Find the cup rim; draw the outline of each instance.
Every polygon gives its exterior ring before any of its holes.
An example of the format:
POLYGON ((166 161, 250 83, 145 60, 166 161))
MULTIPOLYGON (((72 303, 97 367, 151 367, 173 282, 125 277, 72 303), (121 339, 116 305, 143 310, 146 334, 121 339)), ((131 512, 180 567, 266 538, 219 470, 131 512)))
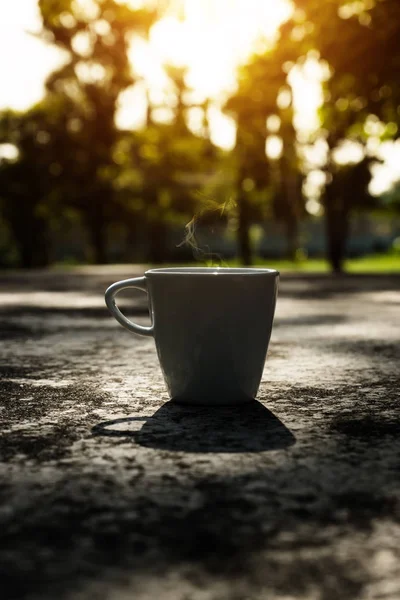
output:
POLYGON ((216 275, 219 276, 258 276, 262 275, 267 276, 278 276, 280 275, 279 271, 273 269, 250 267, 241 267, 237 268, 223 267, 168 267, 164 268, 160 268, 150 269, 145 272, 145 276, 158 275, 168 276, 175 275, 204 276, 216 275))

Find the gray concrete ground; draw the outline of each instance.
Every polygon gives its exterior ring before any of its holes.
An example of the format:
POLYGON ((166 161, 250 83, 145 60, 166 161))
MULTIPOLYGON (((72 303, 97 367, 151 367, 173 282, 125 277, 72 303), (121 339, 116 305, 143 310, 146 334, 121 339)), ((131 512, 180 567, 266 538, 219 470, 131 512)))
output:
MULTIPOLYGON (((152 339, 137 338, 123 329, 106 312, 102 294, 109 283, 138 273, 139 268, 82 268, 70 272, 0 273, 0 422, 0 597, 4 599, 199 600, 398 600, 400 596, 400 277, 283 277, 270 350, 257 403, 240 408, 184 408, 168 403, 152 339)), ((125 308, 141 322, 146 322, 145 298, 139 296, 125 308)))

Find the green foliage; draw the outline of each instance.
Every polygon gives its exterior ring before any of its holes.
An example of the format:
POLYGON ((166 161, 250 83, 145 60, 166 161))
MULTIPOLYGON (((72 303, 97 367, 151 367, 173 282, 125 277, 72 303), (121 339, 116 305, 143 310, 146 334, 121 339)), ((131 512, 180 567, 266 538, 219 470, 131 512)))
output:
POLYGON ((385 209, 390 210, 396 213, 400 213, 400 181, 397 181, 391 188, 389 191, 384 194, 381 198, 381 204, 385 209))
POLYGON ((94 13, 86 13, 84 4, 70 1, 41 0, 39 4, 43 20, 44 36, 69 53, 66 62, 47 79, 48 97, 59 99, 64 105, 67 118, 66 128, 59 132, 64 144, 63 151, 58 155, 63 175, 64 204, 72 206, 79 211, 90 236, 95 262, 107 262, 107 230, 112 221, 118 219, 118 207, 114 182, 121 170, 114 160, 115 149, 121 137, 115 121, 120 93, 135 82, 129 61, 128 52, 131 35, 145 35, 156 16, 151 12, 131 9, 127 5, 108 0, 97 0, 94 13))
POLYGON ((325 167, 328 183, 322 196, 325 212, 327 239, 327 254, 334 270, 341 270, 345 254, 350 214, 356 208, 370 209, 374 204, 367 188, 371 178, 370 170, 371 158, 367 155, 358 165, 338 166, 334 160, 334 153, 344 140, 352 140, 365 145, 371 132, 368 124, 372 117, 387 124, 376 128, 381 139, 395 139, 398 132, 400 93, 398 70, 400 63, 400 6, 397 0, 366 1, 353 3, 342 0, 327 0, 321 11, 321 3, 316 0, 296 0, 294 18, 284 26, 289 33, 289 40, 297 39, 297 64, 303 64, 312 50, 330 73, 324 83, 324 103, 320 110, 321 128, 315 136, 325 138, 329 149, 328 159, 325 167))
POLYGON ((64 152, 65 148, 59 133, 65 125, 65 115, 62 103, 59 99, 49 98, 23 114, 7 111, 0 117, 0 143, 13 144, 19 153, 14 159, 3 159, 0 163, 0 191, 1 213, 8 223, 17 245, 20 265, 28 267, 45 265, 51 260, 49 236, 52 221, 58 213, 64 191, 61 183, 62 167, 56 158, 64 152))
POLYGON ((295 258, 298 247, 298 222, 304 214, 304 202, 301 191, 302 179, 296 145, 296 134, 293 124, 293 103, 291 90, 288 82, 287 63, 296 56, 292 45, 282 40, 263 55, 255 55, 249 63, 240 70, 238 91, 226 103, 225 109, 235 116, 238 128, 236 153, 238 169, 239 202, 242 208, 239 214, 239 227, 242 231, 244 262, 249 263, 251 259, 251 251, 249 247, 249 229, 251 221, 255 218, 259 220, 272 213, 273 217, 285 223, 288 241, 288 257, 295 258), (274 117, 278 122, 279 135, 282 143, 282 153, 279 158, 269 159, 266 155, 266 143, 268 134, 267 121, 268 117, 274 117), (287 96, 287 103, 279 102, 283 93, 287 96), (254 210, 258 208, 258 215, 254 210))
MULTIPOLYGON (((12 144, 17 150, 16 157, 0 159, 0 206, 3 231, 14 238, 21 266, 40 266, 52 261, 51 238, 66 219, 85 225, 94 262, 109 260, 108 230, 124 235, 135 248, 141 231, 145 231, 144 258, 154 263, 166 259, 169 229, 189 223, 188 236, 197 223, 236 228, 239 252, 244 265, 253 261, 251 227, 270 217, 285 224, 288 257, 294 259, 300 255, 299 223, 306 215, 302 186, 308 168, 295 124, 290 75, 294 66, 302 69, 311 55, 327 72, 323 84, 324 101, 319 113, 320 126, 308 143, 325 140, 328 150, 325 164, 326 184, 321 196, 327 235, 327 254, 333 269, 340 270, 344 263, 351 212, 374 209, 378 204, 368 193, 373 157, 369 150, 368 139, 391 140, 398 138, 400 126, 400 3, 396 0, 327 1, 294 0, 294 14, 281 26, 276 42, 266 52, 254 55, 239 71, 238 86, 223 108, 237 121, 237 145, 230 154, 216 149, 211 142, 208 115, 209 101, 190 105, 186 69, 165 66, 170 85, 170 101, 159 107, 148 98, 147 121, 141 131, 123 131, 117 128, 116 117, 121 93, 137 82, 130 63, 129 48, 134 36, 145 36, 158 16, 152 9, 133 10, 128 4, 115 0, 38 0, 43 23, 41 37, 63 51, 63 63, 47 78, 45 99, 22 115, 8 110, 0 116, 0 143, 12 144), (362 145, 364 157, 358 164, 338 165, 334 153, 348 139, 362 145), (195 108, 203 115, 203 130, 195 135, 188 127, 189 110, 195 108), (279 137, 283 151, 274 158, 266 156, 266 142, 271 134, 279 137), (157 122, 156 110, 167 107, 172 115, 168 122, 157 122)), ((397 186, 380 201, 382 209, 399 210, 397 186)), ((0 254, 9 258, 8 243, 1 247, 0 254)))

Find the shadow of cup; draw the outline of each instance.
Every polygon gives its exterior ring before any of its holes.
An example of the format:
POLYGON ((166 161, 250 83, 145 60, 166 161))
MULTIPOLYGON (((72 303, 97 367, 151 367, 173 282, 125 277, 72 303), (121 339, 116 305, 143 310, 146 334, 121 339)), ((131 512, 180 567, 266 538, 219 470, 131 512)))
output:
POLYGON ((295 443, 295 438, 288 428, 269 410, 256 400, 243 405, 214 407, 211 409, 205 406, 182 406, 169 401, 149 417, 130 417, 100 422, 92 428, 93 435, 99 436, 132 438, 137 444, 146 447, 165 450, 198 453, 216 452, 221 453, 246 453, 276 450, 287 448, 295 443), (138 429, 138 422, 143 422, 142 428, 138 429))

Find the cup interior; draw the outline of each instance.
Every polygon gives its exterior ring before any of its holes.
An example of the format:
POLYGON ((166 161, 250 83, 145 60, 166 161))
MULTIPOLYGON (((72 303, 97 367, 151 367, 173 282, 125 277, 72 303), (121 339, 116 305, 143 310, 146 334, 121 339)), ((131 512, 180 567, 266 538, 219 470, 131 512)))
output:
POLYGON ((163 268, 151 269, 146 272, 146 275, 179 275, 179 274, 186 275, 216 275, 220 276, 235 275, 255 276, 256 275, 279 275, 278 271, 273 269, 259 268, 240 268, 218 267, 170 267, 168 268, 163 268))

